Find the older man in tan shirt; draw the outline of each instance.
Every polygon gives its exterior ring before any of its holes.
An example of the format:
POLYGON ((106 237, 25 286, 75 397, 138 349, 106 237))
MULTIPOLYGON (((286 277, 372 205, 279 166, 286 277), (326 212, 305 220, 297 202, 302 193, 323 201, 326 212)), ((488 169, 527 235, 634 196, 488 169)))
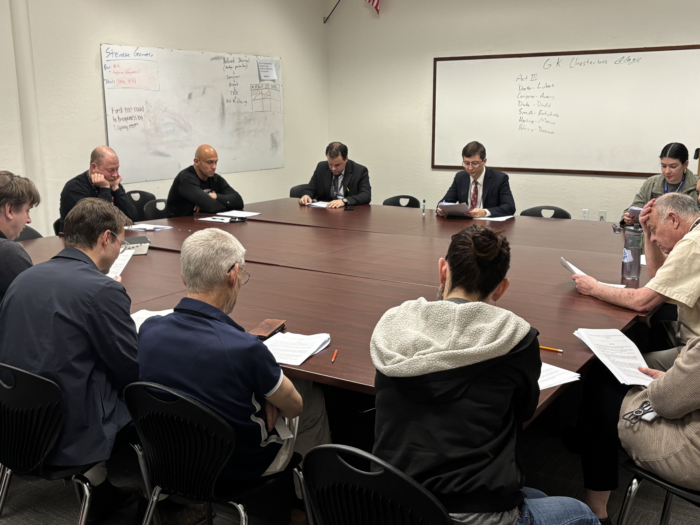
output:
POLYGON ((593 277, 576 274, 572 276, 579 292, 621 306, 646 313, 664 302, 678 306, 678 321, 666 321, 659 325, 666 332, 653 350, 643 356, 651 368, 666 371, 672 366, 682 346, 690 339, 700 336, 700 236, 700 215, 695 200, 686 195, 673 193, 651 200, 643 209, 640 215, 640 223, 644 232, 647 267, 651 279, 644 288, 636 289, 619 289, 601 285, 593 277))

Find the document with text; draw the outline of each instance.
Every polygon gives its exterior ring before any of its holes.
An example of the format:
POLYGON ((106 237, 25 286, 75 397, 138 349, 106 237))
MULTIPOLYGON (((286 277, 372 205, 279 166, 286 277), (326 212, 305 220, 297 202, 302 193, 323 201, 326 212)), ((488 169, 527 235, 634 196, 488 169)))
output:
POLYGON ((127 249, 122 253, 120 254, 111 267, 106 276, 113 278, 117 276, 121 275, 131 258, 134 254, 134 249, 127 249))
MULTIPOLYGON (((586 276, 587 274, 582 271, 562 257, 561 256, 560 261, 561 265, 568 270, 573 274, 577 274, 586 276)), ((620 288, 626 288, 626 285, 622 284, 614 284, 606 283, 598 281, 600 284, 611 287, 620 288)))
POLYGON ((132 318, 135 323, 137 334, 141 325, 148 319, 155 316, 164 316, 174 312, 174 310, 170 309, 169 310, 157 311, 141 310, 131 315, 132 318))
POLYGON ((538 382, 540 390, 541 390, 580 380, 580 374, 551 365, 546 363, 542 363, 541 375, 538 382))
POLYGON ((326 348, 329 344, 331 339, 329 334, 325 333, 312 335, 302 335, 286 332, 288 333, 278 333, 264 341, 264 342, 279 364, 285 364, 297 366, 302 364, 308 358, 326 348))
POLYGON ((579 329, 573 334, 586 343, 591 350, 608 368, 622 384, 631 385, 640 385, 645 386, 652 382, 652 378, 639 371, 638 368, 647 366, 639 350, 633 342, 619 330, 611 329, 579 329))

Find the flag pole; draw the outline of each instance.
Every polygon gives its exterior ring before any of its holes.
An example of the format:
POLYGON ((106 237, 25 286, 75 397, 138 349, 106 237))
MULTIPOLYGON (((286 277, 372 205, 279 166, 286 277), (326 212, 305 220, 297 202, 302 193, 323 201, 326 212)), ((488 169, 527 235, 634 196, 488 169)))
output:
POLYGON ((328 16, 323 18, 324 24, 325 24, 329 19, 332 14, 335 10, 337 6, 340 2, 342 0, 338 0, 338 1, 333 8, 328 16))

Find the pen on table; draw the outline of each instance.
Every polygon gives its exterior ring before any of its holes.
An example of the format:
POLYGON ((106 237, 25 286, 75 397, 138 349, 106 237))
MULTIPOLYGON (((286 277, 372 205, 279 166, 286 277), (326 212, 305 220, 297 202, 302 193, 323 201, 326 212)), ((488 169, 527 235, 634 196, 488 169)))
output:
POLYGON ((338 350, 336 349, 333 355, 332 359, 332 363, 334 363, 336 359, 338 352, 338 350))
POLYGON ((563 350, 561 349, 552 348, 550 347, 540 346, 540 349, 543 350, 553 351, 559 353, 563 353, 563 350))

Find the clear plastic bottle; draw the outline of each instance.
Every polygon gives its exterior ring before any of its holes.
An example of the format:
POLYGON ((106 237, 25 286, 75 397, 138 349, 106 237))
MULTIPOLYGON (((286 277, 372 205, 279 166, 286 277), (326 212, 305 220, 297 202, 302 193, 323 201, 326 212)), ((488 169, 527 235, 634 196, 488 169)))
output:
POLYGON ((629 280, 638 280, 640 276, 641 260, 641 250, 643 238, 643 233, 641 229, 635 226, 628 226, 624 228, 624 245, 622 261, 622 278, 629 280))

